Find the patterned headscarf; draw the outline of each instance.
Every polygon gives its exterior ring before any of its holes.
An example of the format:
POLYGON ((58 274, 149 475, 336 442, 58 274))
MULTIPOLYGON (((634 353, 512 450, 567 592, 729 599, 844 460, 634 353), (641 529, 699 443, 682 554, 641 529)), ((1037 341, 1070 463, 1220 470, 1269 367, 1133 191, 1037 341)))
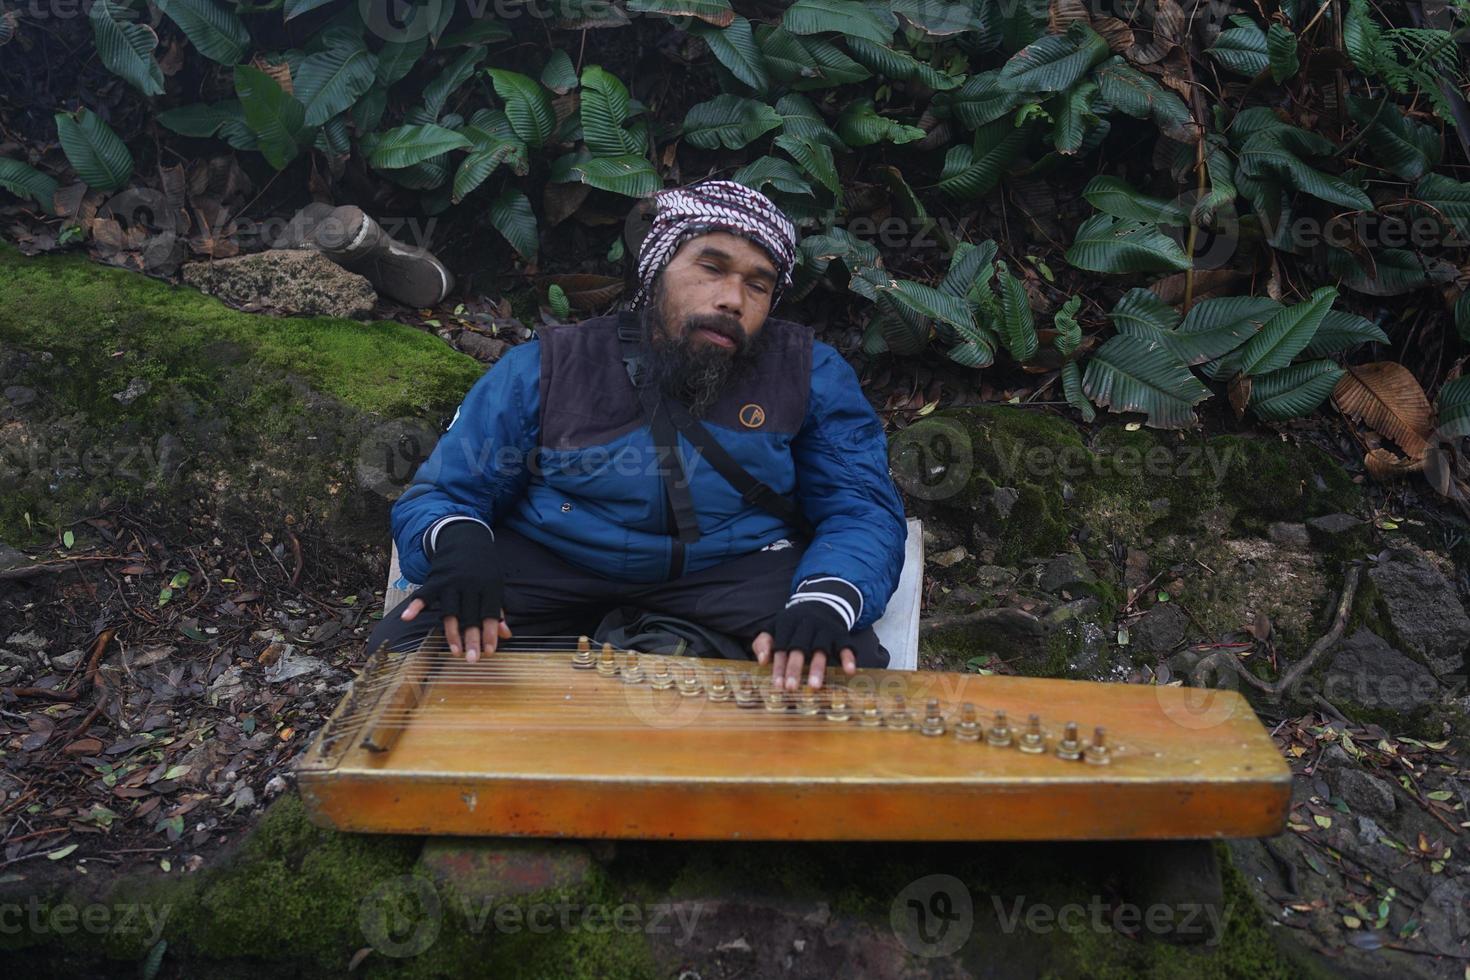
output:
POLYGON ((775 308, 783 290, 791 284, 795 258, 796 236, 793 224, 768 197, 756 190, 729 180, 706 180, 680 188, 673 188, 655 193, 654 200, 657 210, 639 252, 638 269, 639 288, 630 303, 632 310, 641 307, 652 294, 652 282, 685 241, 698 235, 714 231, 726 232, 744 237, 763 248, 776 265, 778 280, 772 292, 771 307, 775 308))

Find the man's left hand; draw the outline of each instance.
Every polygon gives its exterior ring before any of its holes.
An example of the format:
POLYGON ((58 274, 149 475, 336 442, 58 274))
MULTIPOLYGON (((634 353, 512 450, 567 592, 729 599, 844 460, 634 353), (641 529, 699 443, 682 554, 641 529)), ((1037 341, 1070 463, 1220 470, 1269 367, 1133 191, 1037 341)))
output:
POLYGON ((773 689, 794 691, 799 688, 803 666, 810 655, 808 682, 813 689, 821 687, 828 661, 834 656, 840 657, 843 672, 850 676, 856 673, 856 655, 850 645, 851 635, 843 619, 834 609, 822 602, 807 601, 795 603, 777 615, 772 631, 760 633, 753 642, 752 650, 761 666, 772 661, 773 689))

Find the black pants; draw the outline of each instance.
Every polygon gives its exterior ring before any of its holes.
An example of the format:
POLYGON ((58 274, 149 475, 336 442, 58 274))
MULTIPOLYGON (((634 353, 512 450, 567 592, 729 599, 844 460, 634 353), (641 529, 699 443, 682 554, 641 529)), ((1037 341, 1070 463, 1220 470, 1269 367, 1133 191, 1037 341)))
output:
MULTIPOLYGON (((506 527, 495 529, 496 552, 504 570, 506 619, 515 637, 589 634, 613 608, 629 606, 686 619, 735 638, 749 657, 755 635, 770 628, 788 600, 794 574, 805 547, 801 544, 768 551, 757 551, 666 582, 641 584, 607 579, 569 563, 545 547, 506 527)), ((409 623, 398 618, 407 601, 387 613, 370 636, 368 649, 375 649, 386 642, 392 650, 410 649, 441 624, 442 614, 432 605, 409 623)), ((852 645, 859 667, 886 668, 889 657, 871 626, 853 633, 852 645)))

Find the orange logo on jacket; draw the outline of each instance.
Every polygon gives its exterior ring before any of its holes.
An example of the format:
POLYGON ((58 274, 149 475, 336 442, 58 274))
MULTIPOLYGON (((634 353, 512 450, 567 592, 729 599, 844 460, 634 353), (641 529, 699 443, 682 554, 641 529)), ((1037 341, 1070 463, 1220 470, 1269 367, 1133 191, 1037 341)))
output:
POLYGON ((745 427, 754 429, 762 426, 765 421, 765 414, 762 407, 752 402, 743 406, 739 413, 739 420, 745 427))

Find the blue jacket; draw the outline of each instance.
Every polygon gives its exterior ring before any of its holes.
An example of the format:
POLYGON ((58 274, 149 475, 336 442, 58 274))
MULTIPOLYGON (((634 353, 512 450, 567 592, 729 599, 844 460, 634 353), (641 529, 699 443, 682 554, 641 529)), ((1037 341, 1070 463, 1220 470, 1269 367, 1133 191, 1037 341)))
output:
MULTIPOLYGON (((573 563, 605 577, 640 582, 669 581, 676 556, 654 444, 622 358, 616 327, 635 315, 627 312, 542 329, 538 339, 509 350, 471 389, 445 434, 392 510, 392 526, 404 577, 418 583, 427 576, 433 536, 445 518, 470 517, 514 529, 573 563)), ((792 593, 818 591, 858 630, 879 619, 898 582, 907 530, 902 505, 888 470, 887 446, 882 424, 864 396, 854 371, 831 346, 814 340, 810 327, 768 318, 764 348, 752 371, 732 383, 701 420, 714 437, 750 474, 796 501, 816 531, 793 578, 792 593)), ((797 535, 779 517, 748 503, 679 435, 680 454, 690 485, 701 537, 683 547, 683 568, 692 572, 797 535)))

